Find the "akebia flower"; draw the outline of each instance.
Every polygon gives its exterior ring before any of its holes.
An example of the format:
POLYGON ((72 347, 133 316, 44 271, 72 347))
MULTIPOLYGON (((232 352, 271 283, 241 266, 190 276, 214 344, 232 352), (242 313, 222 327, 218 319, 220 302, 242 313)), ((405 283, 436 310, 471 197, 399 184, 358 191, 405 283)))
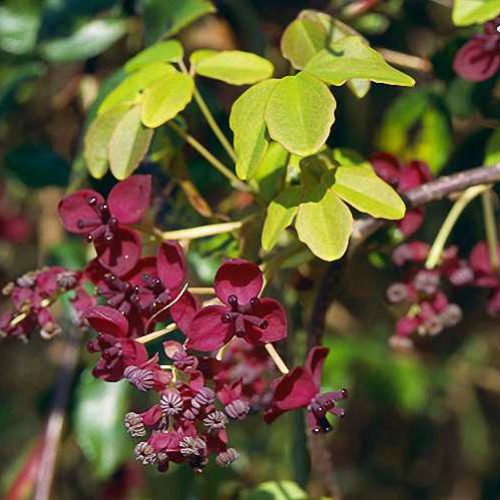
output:
POLYGON ((87 347, 90 352, 101 352, 101 358, 93 371, 94 376, 110 382, 122 380, 126 368, 130 366, 139 367, 144 366, 148 360, 148 354, 146 348, 140 343, 128 338, 129 326, 127 319, 119 312, 114 309, 104 306, 96 306, 89 309, 85 315, 87 321, 98 333, 97 338, 89 342, 87 347))
MULTIPOLYGON (((432 174, 426 164, 422 161, 414 160, 406 164, 404 164, 391 154, 387 153, 375 153, 370 156, 370 160, 373 165, 376 172, 380 177, 390 184, 400 193, 404 193, 425 183, 432 179, 432 174)), ((405 217, 398 222, 398 227, 405 236, 409 236, 417 231, 422 225, 424 218, 424 212, 422 208, 416 208, 407 211, 405 217)))
POLYGON ((289 373, 284 375, 277 383, 274 388, 272 403, 270 407, 264 414, 264 418, 267 423, 271 423, 282 414, 288 411, 303 408, 307 409, 307 420, 314 433, 329 432, 332 428, 327 418, 328 413, 341 417, 345 415, 345 410, 336 406, 337 402, 348 397, 348 393, 346 389, 321 394, 321 378, 323 365, 330 349, 323 347, 315 347, 309 353, 305 366, 295 368, 289 373))
POLYGON ((127 226, 139 222, 150 205, 151 191, 151 177, 147 175, 135 175, 114 185, 106 201, 98 192, 87 189, 80 190, 62 199, 58 208, 61 219, 65 228, 70 232, 86 236, 87 240, 93 242, 101 265, 117 275, 121 276, 132 270, 136 264, 141 254, 141 241, 139 233, 127 226))
POLYGON ((242 259, 231 259, 221 265, 215 276, 214 285, 216 295, 223 304, 204 307, 196 313, 191 323, 185 332, 188 339, 187 346, 192 349, 203 351, 213 351, 220 348, 231 340, 235 336, 239 337, 252 344, 268 343, 278 341, 286 337, 287 333, 287 324, 286 315, 282 306, 276 300, 268 298, 258 298, 263 286, 263 278, 262 273, 257 265, 242 259))
POLYGON ((454 71, 461 77, 469 81, 478 82, 484 81, 494 76, 500 70, 500 17, 486 23, 483 29, 483 33, 475 35, 459 49, 454 58, 453 67, 454 71))

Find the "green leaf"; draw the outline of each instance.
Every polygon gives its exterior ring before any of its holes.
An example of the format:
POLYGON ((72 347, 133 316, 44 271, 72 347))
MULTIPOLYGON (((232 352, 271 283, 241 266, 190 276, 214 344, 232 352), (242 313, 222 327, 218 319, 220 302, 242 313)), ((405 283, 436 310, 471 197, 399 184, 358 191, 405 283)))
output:
POLYGON ((359 36, 347 36, 333 43, 330 48, 324 49, 311 59, 303 70, 313 75, 325 82, 332 85, 341 85, 350 80, 357 78, 369 80, 378 83, 405 86, 412 86, 416 83, 413 78, 390 66, 378 52, 370 47, 359 36))
POLYGON ((490 136, 487 143, 485 153, 484 164, 487 166, 491 166, 495 165, 500 164, 500 129, 496 129, 490 136))
POLYGON ((142 68, 152 63, 159 62, 178 62, 182 60, 183 56, 183 46, 176 40, 169 40, 151 46, 140 52, 126 63, 124 67, 125 71, 130 73, 142 68))
MULTIPOLYGON (((328 49, 332 43, 345 37, 355 35, 360 37, 368 46, 369 44, 362 36, 349 26, 327 14, 313 10, 304 10, 298 16, 286 29, 281 40, 281 50, 285 58, 289 60, 294 68, 299 69, 303 69, 314 56, 323 49, 328 49)), ((356 97, 361 98, 367 94, 370 88, 370 80, 355 79, 348 82, 348 86, 350 90, 356 97)))
POLYGON ((352 232, 353 222, 352 214, 348 208, 335 192, 322 183, 304 193, 302 202, 299 207, 295 224, 299 239, 308 246, 313 253, 320 258, 327 261, 332 261, 340 258, 345 252, 352 232))
POLYGON ((234 146, 237 157, 236 168, 237 175, 242 179, 250 179, 254 175, 257 168, 262 160, 267 148, 268 144, 266 137, 266 127, 264 119, 266 107, 272 92, 279 80, 274 79, 259 83, 250 88, 239 97, 234 103, 231 110, 230 119, 230 127, 234 135, 234 146))
POLYGON ((124 20, 112 19, 100 19, 91 21, 80 28, 66 38, 61 38, 50 41, 42 45, 41 50, 43 57, 49 61, 55 63, 77 61, 84 60, 95 56, 105 51, 120 38, 125 34, 126 28, 126 23, 124 20))
POLYGON ((271 142, 268 146, 266 152, 258 166, 254 176, 254 180, 258 187, 258 192, 265 200, 270 201, 277 195, 283 183, 286 173, 288 160, 290 155, 279 143, 271 142))
POLYGON ((192 76, 175 71, 161 80, 155 82, 149 86, 144 91, 144 98, 141 117, 143 124, 152 128, 156 128, 172 119, 188 105, 192 98, 194 90, 194 82, 192 76))
POLYGON ((303 69, 306 65, 319 51, 327 46, 328 35, 325 26, 315 14, 314 16, 302 16, 293 21, 284 31, 281 41, 281 51, 284 57, 291 62, 294 68, 299 69, 303 69))
POLYGON ((210 1, 206 0, 168 0, 165 4, 164 8, 167 15, 168 30, 163 34, 166 38, 174 35, 193 22, 197 19, 209 13, 217 11, 210 1))
POLYGON ((286 188, 268 205, 267 213, 262 232, 262 246, 264 250, 269 251, 275 246, 283 230, 289 226, 297 212, 301 198, 301 188, 297 186, 286 188))
POLYGON ((174 73, 175 69, 171 65, 162 63, 154 63, 144 67, 135 73, 129 76, 120 82, 113 91, 108 94, 101 104, 98 111, 99 114, 105 112, 118 104, 126 102, 133 102, 139 92, 152 83, 166 77, 170 74, 174 73))
POLYGON ((207 52, 203 50, 203 57, 197 57, 195 53, 190 61, 195 61, 194 68, 197 74, 210 78, 223 81, 230 84, 237 85, 252 84, 271 77, 274 70, 273 64, 266 59, 252 53, 233 50, 231 51, 221 51, 211 55, 207 52))
POLYGON ((306 493, 294 482, 286 480, 280 481, 270 481, 262 483, 242 496, 242 500, 306 500, 308 497, 306 493))
POLYGON ((85 135, 84 144, 84 156, 87 168, 89 172, 94 178, 99 179, 105 175, 108 169, 108 144, 115 129, 129 108, 125 105, 123 106, 115 106, 108 111, 100 115, 92 122, 85 135))
POLYGON ((405 206, 402 200, 395 190, 380 178, 373 172, 362 166, 340 166, 333 172, 328 173, 334 176, 334 183, 332 188, 338 196, 358 210, 362 212, 367 213, 374 217, 395 220, 401 219, 405 214, 405 206))
POLYGON ((380 150, 392 153, 402 160, 407 161, 418 159, 427 163, 434 174, 438 174, 446 163, 451 153, 453 146, 452 132, 448 117, 440 100, 425 90, 415 90, 398 97, 390 107, 383 118, 382 123, 378 131, 377 146, 380 150))
POLYGON ((128 437, 123 426, 123 420, 129 401, 130 385, 125 381, 110 383, 94 378, 89 369, 82 374, 77 390, 74 428, 77 441, 85 455, 92 465, 97 476, 101 479, 107 478, 123 463, 129 458, 132 450, 132 442, 128 437))
POLYGON ((141 111, 140 106, 136 106, 128 111, 121 119, 118 123, 111 136, 108 147, 108 153, 111 172, 117 179, 122 180, 130 176, 139 165, 147 152, 154 131, 143 126, 140 119, 141 111))
POLYGON ((500 14, 500 0, 455 0, 453 5, 452 18, 455 25, 460 26, 464 26, 472 24, 479 24, 494 18, 500 14))
POLYGON ((326 85, 314 77, 304 73, 300 73, 294 76, 285 77, 277 83, 270 97, 265 113, 265 119, 271 138, 278 142, 291 153, 303 156, 314 154, 321 148, 326 141, 335 118, 336 101, 326 85))

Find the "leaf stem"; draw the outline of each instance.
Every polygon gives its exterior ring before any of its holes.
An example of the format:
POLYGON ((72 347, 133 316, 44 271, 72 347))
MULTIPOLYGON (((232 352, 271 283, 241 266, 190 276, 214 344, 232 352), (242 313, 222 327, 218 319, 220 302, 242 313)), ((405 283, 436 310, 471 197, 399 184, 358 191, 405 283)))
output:
POLYGON ((234 221, 232 222, 228 222, 201 226, 185 229, 176 230, 163 232, 158 234, 159 237, 164 240, 171 240, 194 239, 230 232, 240 229, 243 225, 244 221, 234 221))
POLYGON ((194 295, 214 295, 215 291, 213 287, 189 287, 187 291, 194 295))
POLYGON ((194 97, 196 102, 207 122, 212 131, 219 141, 222 146, 229 156, 233 162, 236 162, 236 155, 234 149, 217 123, 213 115, 207 105, 205 101, 199 92, 195 86, 194 97))
POLYGON ((179 126, 171 121, 167 124, 194 149, 210 164, 230 181, 232 186, 238 190, 248 192, 250 188, 244 183, 225 165, 219 160, 198 141, 179 126))
POLYGON ((425 265, 426 269, 433 269, 438 263, 447 240, 452 230, 461 214, 468 204, 477 196, 489 189, 489 185, 480 185, 469 188, 461 194, 461 195, 455 202, 441 227, 428 255, 425 265))
POLYGON ((492 191, 490 189, 482 194, 482 202, 483 212, 489 256, 493 271, 496 273, 499 271, 498 244, 498 239, 497 230, 494 211, 492 191))
POLYGON ((268 343, 264 345, 268 353, 272 359, 279 371, 284 375, 289 373, 290 371, 285 363, 272 344, 268 343))
POLYGON ((178 328, 176 324, 174 323, 168 325, 164 328, 150 333, 134 340, 139 343, 144 344, 148 343, 174 331, 178 328))

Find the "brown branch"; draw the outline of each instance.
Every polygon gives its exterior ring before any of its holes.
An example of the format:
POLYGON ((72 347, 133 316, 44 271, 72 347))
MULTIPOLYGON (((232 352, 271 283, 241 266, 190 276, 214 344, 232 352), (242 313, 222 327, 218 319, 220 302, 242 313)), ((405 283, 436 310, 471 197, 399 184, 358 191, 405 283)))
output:
MULTIPOLYGON (((500 181, 500 164, 489 167, 480 167, 441 177, 409 191, 405 193, 403 197, 406 205, 410 209, 420 207, 434 201, 438 201, 452 194, 477 185, 494 183, 500 181)), ((357 246, 390 221, 368 217, 356 221, 351 239, 351 249, 357 246)))
POLYGON ((55 472, 55 468, 61 437, 65 419, 66 410, 69 398, 70 390, 79 356, 80 341, 82 333, 79 328, 72 328, 64 350, 62 362, 57 379, 54 396, 52 409, 47 422, 45 433, 43 440, 43 449, 38 473, 36 483, 36 488, 34 500, 49 500, 51 497, 51 491, 55 472))
MULTIPOLYGON (((404 199, 407 208, 417 208, 433 201, 440 200, 451 194, 477 185, 493 183, 500 180, 500 164, 490 167, 480 167, 437 179, 405 193, 404 199)), ((308 334, 308 349, 321 344, 325 327, 325 320, 327 311, 338 289, 346 257, 329 264, 321 282, 314 304, 308 334)), ((315 436, 308 434, 308 441, 311 459, 311 469, 313 474, 328 494, 337 500, 341 499, 341 492, 338 484, 330 450, 324 436, 315 436)), ((389 221, 368 217, 356 221, 350 244, 350 252, 389 221)))

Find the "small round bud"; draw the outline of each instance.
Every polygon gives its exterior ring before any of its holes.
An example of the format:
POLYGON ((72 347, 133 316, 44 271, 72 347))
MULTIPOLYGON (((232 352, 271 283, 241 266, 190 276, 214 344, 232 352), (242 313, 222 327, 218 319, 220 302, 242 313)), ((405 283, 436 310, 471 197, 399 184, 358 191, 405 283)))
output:
POLYGON ((181 413, 183 409, 183 403, 182 398, 179 392, 175 389, 171 389, 164 392, 161 397, 160 401, 160 405, 164 413, 169 416, 173 416, 177 415, 181 413))
POLYGON ((213 431, 223 429, 226 427, 228 420, 226 416, 223 412, 219 410, 215 410, 206 416, 203 421, 204 426, 210 431, 213 431))
POLYGON ((238 300, 236 296, 237 295, 229 295, 228 299, 228 304, 231 306, 237 306, 238 304, 238 300))
POLYGON ((240 457, 240 453, 233 448, 228 448, 228 449, 219 453, 216 458, 216 464, 221 467, 227 467, 230 465, 240 457))

